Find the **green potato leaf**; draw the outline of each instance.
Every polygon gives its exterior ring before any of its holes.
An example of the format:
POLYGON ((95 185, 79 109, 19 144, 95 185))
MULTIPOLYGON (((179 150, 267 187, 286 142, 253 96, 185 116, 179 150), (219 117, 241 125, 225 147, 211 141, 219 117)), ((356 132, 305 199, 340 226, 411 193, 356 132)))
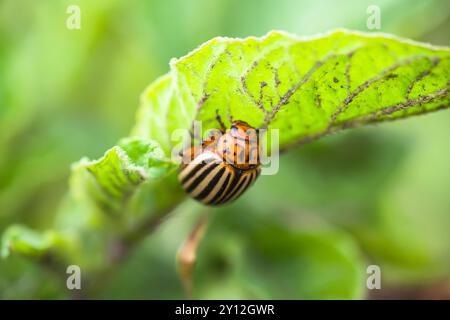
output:
POLYGON ((432 46, 382 34, 368 34, 339 30, 321 36, 302 38, 281 32, 274 31, 261 38, 250 37, 245 39, 214 38, 184 57, 172 60, 170 72, 150 85, 141 97, 141 104, 133 134, 157 140, 165 151, 169 151, 173 145, 172 135, 177 128, 190 129, 194 120, 201 120, 205 129, 218 128, 217 114, 227 126, 233 120, 242 120, 257 128, 280 129, 280 148, 285 149, 294 144, 304 143, 339 130, 368 123, 390 120, 447 108, 450 103, 450 48, 432 46))
POLYGON ((176 164, 165 158, 164 154, 155 142, 144 140, 137 138, 127 138, 120 141, 118 146, 116 146, 107 151, 103 157, 97 160, 91 161, 87 159, 83 159, 73 165, 71 181, 71 188, 74 196, 83 198, 98 208, 107 213, 121 213, 132 195, 136 192, 138 187, 143 183, 149 180, 156 180, 172 170, 176 164))

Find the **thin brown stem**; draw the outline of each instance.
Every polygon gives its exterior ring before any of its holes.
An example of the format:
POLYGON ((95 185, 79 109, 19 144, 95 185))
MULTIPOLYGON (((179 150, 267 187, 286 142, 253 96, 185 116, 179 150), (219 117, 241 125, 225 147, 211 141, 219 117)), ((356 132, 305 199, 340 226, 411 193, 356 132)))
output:
POLYGON ((182 245, 179 250, 177 254, 177 262, 178 272, 187 298, 192 300, 193 288, 193 273, 196 261, 198 247, 200 243, 203 238, 206 228, 208 221, 206 213, 205 215, 201 216, 190 233, 188 237, 182 245))

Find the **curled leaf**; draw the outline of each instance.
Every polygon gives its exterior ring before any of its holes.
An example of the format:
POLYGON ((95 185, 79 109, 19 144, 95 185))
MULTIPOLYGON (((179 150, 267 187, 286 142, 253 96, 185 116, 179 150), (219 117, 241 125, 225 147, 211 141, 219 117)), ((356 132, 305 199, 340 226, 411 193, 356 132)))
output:
POLYGON ((150 179, 155 180, 172 170, 174 165, 170 160, 166 159, 163 152, 155 142, 144 140, 137 138, 126 138, 119 142, 119 145, 108 150, 102 158, 92 161, 84 159, 73 165, 71 181, 71 189, 75 197, 79 197, 83 198, 104 212, 113 214, 121 212, 127 204, 129 199, 141 184, 150 179))

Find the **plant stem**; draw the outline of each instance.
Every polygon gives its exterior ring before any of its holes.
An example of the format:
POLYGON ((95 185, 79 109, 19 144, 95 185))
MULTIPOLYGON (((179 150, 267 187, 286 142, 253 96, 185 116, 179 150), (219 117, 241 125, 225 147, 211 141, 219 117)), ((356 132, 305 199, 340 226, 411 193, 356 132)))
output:
POLYGON ((187 298, 192 300, 193 286, 193 271, 195 266, 197 254, 197 250, 200 243, 204 236, 208 221, 206 213, 205 215, 201 216, 190 233, 188 237, 182 245, 179 250, 177 254, 177 262, 178 272, 187 298))
POLYGON ((179 204, 178 202, 163 209, 157 214, 151 214, 144 219, 138 222, 135 226, 131 228, 111 242, 109 249, 109 261, 103 269, 91 275, 91 280, 88 286, 89 297, 97 297, 101 292, 104 287, 109 281, 114 274, 117 266, 124 262, 130 255, 139 243, 140 243, 162 223, 166 220, 179 204))

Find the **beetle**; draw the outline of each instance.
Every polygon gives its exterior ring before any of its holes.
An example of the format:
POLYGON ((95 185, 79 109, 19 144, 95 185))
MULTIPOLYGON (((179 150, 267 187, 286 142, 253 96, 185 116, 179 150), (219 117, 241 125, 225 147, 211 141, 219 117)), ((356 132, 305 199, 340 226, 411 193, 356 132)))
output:
POLYGON ((224 126, 202 141, 201 147, 195 146, 185 148, 182 153, 182 162, 178 178, 184 190, 193 198, 207 205, 220 205, 234 201, 253 185, 260 174, 259 140, 258 131, 243 121, 233 121, 229 130, 225 131, 224 126))

